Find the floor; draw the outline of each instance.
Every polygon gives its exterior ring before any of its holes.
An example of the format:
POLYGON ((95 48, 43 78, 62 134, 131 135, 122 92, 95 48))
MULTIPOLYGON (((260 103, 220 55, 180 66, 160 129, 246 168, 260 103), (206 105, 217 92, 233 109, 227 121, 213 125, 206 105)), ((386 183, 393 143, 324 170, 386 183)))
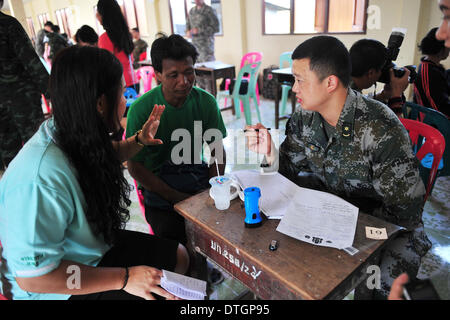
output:
MULTIPOLYGON (((432 194, 426 204, 423 215, 423 219, 428 237, 433 242, 433 246, 423 260, 419 274, 419 278, 430 278, 442 299, 450 300, 450 278, 449 274, 450 266, 450 177, 439 177, 436 183, 432 194)), ((235 280, 224 272, 225 280, 220 284, 212 288, 209 299, 216 300, 251 299, 255 297, 239 281, 235 280)), ((230 135, 225 141, 225 147, 228 155, 232 154, 232 149, 241 131, 246 124, 243 116, 239 119, 232 115, 231 110, 221 112, 230 135)), ((131 218, 126 228, 132 230, 148 233, 149 229, 142 215, 135 192, 132 192, 131 197, 132 203, 130 207, 131 218)), ((248 159, 253 157, 248 153, 238 153, 227 167, 225 171, 230 172, 243 169, 252 169, 258 167, 257 162, 248 159)), ((274 101, 262 99, 260 107, 262 122, 267 128, 275 128, 274 121, 274 101)), ((285 120, 280 123, 279 142, 284 141, 285 120)), ((255 110, 252 104, 252 115, 254 124, 257 118, 255 110)), ((133 181, 126 170, 125 175, 134 188, 133 181)), ((354 298, 352 293, 345 299, 350 300, 354 298)), ((0 178, 4 172, 0 172, 0 178)))
MULTIPOLYGON (((437 290, 441 298, 446 300, 450 299, 450 177, 438 177, 433 191, 424 208, 423 219, 428 237, 433 242, 433 246, 423 260, 418 277, 422 279, 430 278, 437 290)), ((232 278, 224 272, 225 280, 222 284, 213 287, 209 299, 214 300, 253 299, 253 295, 238 281, 232 278)), ((232 115, 231 110, 221 112, 229 135, 225 140, 225 147, 228 161, 228 155, 233 154, 232 147, 236 148, 236 140, 239 140, 241 130, 245 127, 245 121, 243 116, 239 119, 232 115)), ((245 169, 254 169, 258 167, 257 163, 248 159, 252 157, 248 152, 240 154, 238 153, 227 167, 225 171, 230 172, 245 169)), ((144 232, 148 232, 148 228, 143 219, 138 205, 136 196, 133 191, 132 197, 133 203, 131 207, 132 217, 127 228, 144 232)), ((269 128, 275 128, 274 117, 274 100, 261 99, 260 109, 263 125, 269 128)), ((280 122, 279 142, 284 141, 284 132, 286 120, 280 122)), ((257 122, 257 115, 252 104, 252 111, 253 123, 257 122)), ((353 292, 344 299, 353 300, 353 292)), ((223 101, 219 104, 223 107, 223 101)))

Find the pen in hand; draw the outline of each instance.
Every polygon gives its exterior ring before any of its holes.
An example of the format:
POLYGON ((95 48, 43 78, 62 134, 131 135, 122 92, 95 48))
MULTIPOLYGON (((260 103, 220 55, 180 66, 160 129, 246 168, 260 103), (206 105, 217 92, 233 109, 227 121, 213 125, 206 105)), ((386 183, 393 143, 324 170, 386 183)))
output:
POLYGON ((270 131, 271 129, 272 128, 268 128, 264 129, 260 129, 246 130, 248 129, 244 130, 244 133, 249 132, 253 132, 251 131, 257 132, 261 132, 259 131, 265 130, 270 131))

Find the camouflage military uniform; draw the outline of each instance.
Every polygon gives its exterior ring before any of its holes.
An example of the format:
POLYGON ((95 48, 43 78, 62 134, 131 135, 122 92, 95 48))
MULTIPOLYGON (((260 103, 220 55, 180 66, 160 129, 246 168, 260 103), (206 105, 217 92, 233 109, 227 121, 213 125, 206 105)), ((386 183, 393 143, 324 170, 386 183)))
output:
POLYGON ((133 59, 134 59, 133 65, 134 69, 138 69, 140 68, 139 61, 140 55, 146 51, 148 47, 148 43, 141 39, 134 41, 133 59))
MULTIPOLYGON (((336 128, 324 125, 325 122, 319 113, 301 110, 294 113, 287 125, 286 134, 287 138, 280 147, 279 162, 279 172, 301 186, 332 193, 348 201, 358 207, 360 211, 397 225, 404 227, 406 231, 393 240, 381 255, 380 264, 382 289, 370 292, 371 298, 387 298, 393 280, 405 271, 412 279, 416 278, 421 259, 431 247, 431 243, 425 234, 422 219, 423 202, 425 191, 424 185, 419 175, 418 162, 412 151, 409 135, 394 113, 383 104, 349 89, 349 94, 336 128)), ((364 282, 361 287, 366 287, 364 282)))
MULTIPOLYGON (((215 33, 219 32, 219 22, 215 10, 211 7, 205 4, 200 8, 194 7, 190 10, 186 25, 187 30, 190 30, 194 28, 198 28, 199 32, 197 35, 192 35, 192 43, 199 52, 199 56, 196 62, 202 62, 215 61, 215 39, 214 37, 215 33)), ((198 77, 197 82, 198 86, 210 92, 209 81, 198 77)))
POLYGON ((3 162, 6 166, 14 158, 21 148, 23 143, 30 139, 44 119, 41 104, 41 94, 47 91, 49 75, 35 51, 25 31, 17 20, 0 12, 0 159, 0 168, 3 162))

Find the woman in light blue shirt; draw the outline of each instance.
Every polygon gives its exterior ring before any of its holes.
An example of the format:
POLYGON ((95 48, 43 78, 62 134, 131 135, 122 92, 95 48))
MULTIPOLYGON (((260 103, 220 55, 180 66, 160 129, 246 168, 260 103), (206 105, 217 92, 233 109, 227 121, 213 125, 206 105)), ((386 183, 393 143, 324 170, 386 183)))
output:
POLYGON ((163 144, 154 138, 165 106, 158 106, 140 131, 135 136, 119 142, 112 142, 111 135, 121 130, 120 121, 126 107, 126 101, 123 94, 125 87, 121 63, 108 51, 96 48, 75 46, 64 50, 55 59, 50 80, 50 84, 53 109, 53 117, 42 124, 38 131, 11 163, 0 182, 0 240, 3 247, 1 268, 2 284, 1 292, 11 299, 131 299, 135 298, 154 299, 153 293, 171 300, 175 297, 159 287, 163 269, 184 274, 188 269, 189 259, 185 248, 176 242, 138 233, 123 230, 129 216, 128 210, 130 187, 123 175, 122 162, 134 155, 146 145, 163 144))

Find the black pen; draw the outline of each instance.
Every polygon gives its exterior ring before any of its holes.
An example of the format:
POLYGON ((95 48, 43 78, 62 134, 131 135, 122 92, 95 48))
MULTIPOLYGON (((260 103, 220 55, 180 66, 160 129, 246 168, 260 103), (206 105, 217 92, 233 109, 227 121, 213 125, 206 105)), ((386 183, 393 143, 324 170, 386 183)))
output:
MULTIPOLYGON (((271 129, 272 128, 268 128, 266 129, 254 129, 255 132, 259 132, 261 130, 265 130, 270 131, 271 129)), ((252 131, 253 130, 244 130, 244 133, 252 131)))

